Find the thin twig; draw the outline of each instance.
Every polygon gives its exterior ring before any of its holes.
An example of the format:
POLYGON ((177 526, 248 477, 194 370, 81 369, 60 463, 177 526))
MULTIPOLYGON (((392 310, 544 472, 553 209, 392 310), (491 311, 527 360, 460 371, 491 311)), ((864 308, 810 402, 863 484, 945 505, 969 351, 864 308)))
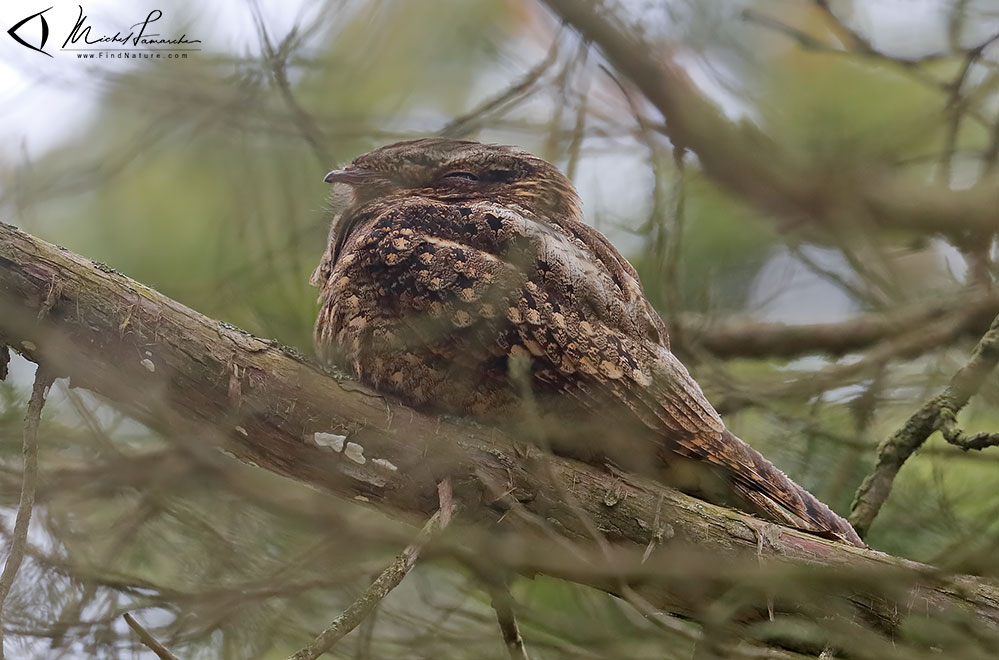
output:
POLYGON ((268 73, 276 87, 304 141, 310 146, 315 156, 322 166, 328 166, 333 162, 326 146, 327 141, 323 132, 311 114, 304 109, 294 96, 287 74, 287 59, 301 39, 297 26, 293 28, 281 43, 275 48, 268 33, 263 16, 257 2, 254 0, 249 3, 263 51, 264 61, 268 66, 268 73))
POLYGON ((3 606, 11 589, 24 556, 37 485, 37 437, 41 414, 49 388, 53 380, 53 375, 40 365, 36 371, 34 383, 25 418, 23 440, 23 473, 19 504, 16 516, 10 551, 0 578, 0 660, 4 657, 3 646, 3 606))
POLYGON ((443 528, 441 513, 438 511, 427 521, 414 540, 374 581, 344 612, 330 623, 327 627, 312 643, 290 656, 289 660, 314 660, 327 651, 337 642, 359 625, 394 588, 398 586, 415 565, 423 547, 438 530, 443 528))
POLYGON ((944 408, 939 411, 938 418, 938 426, 944 439, 949 443, 960 448, 965 451, 974 450, 980 450, 991 447, 999 446, 999 433, 991 432, 985 432, 969 435, 958 426, 956 418, 956 413, 948 408, 944 408))
MULTIPOLYGON (((707 641, 703 632, 680 619, 659 610, 646 600, 631 587, 625 584, 620 587, 621 597, 649 621, 664 631, 696 644, 698 648, 707 641)), ((738 644, 732 645, 726 644, 714 649, 724 652, 724 657, 737 658, 748 660, 787 660, 799 656, 790 652, 747 644, 738 644)))
MULTIPOLYGON (((893 435, 882 442, 878 449, 878 461, 873 471, 863 482, 857 492, 849 520, 861 535, 865 534, 890 493, 895 477, 903 464, 925 441, 934 431, 940 430, 954 438, 958 437, 953 418, 980 388, 999 360, 999 315, 974 350, 968 363, 954 374, 947 388, 942 393, 923 404, 893 435)), ((980 448, 977 439, 966 448, 980 448)), ((992 446, 992 442, 985 442, 982 446, 992 446)))
POLYGON ((491 604, 497 616, 497 620, 506 646, 510 656, 511 660, 530 660, 516 618, 514 610, 514 600, 507 584, 503 582, 487 582, 487 588, 491 597, 491 604))
POLYGON ((162 660, 180 660, 166 648, 133 617, 129 613, 125 613, 123 617, 131 629, 136 632, 141 642, 162 660))
POLYGON ((473 131, 475 127, 487 114, 508 103, 525 97, 539 80, 557 59, 559 42, 559 35, 556 35, 552 45, 543 60, 533 67, 518 80, 494 96, 486 100, 481 104, 469 112, 453 119, 440 129, 439 133, 444 136, 453 137, 461 137, 467 135, 473 131))

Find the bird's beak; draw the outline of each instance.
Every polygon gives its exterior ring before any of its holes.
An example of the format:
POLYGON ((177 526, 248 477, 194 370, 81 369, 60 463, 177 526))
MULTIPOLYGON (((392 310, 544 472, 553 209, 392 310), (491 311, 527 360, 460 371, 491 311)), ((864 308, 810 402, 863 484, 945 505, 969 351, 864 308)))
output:
POLYGON ((358 185, 368 183, 382 178, 378 172, 362 168, 348 166, 348 167, 331 171, 324 177, 324 181, 328 183, 344 183, 352 185, 358 185))

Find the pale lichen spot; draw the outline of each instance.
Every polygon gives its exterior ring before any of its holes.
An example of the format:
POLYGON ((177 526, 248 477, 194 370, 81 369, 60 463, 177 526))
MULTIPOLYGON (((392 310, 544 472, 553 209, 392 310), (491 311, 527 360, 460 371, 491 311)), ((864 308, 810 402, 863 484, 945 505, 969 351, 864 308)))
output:
POLYGON ((333 285, 337 288, 346 288, 350 283, 349 277, 345 276, 340 276, 333 285))
POLYGON ((457 310, 453 316, 453 320, 454 324, 458 327, 465 327, 469 326, 472 322, 472 317, 467 311, 463 310, 457 310))
POLYGON ((363 447, 357 443, 347 442, 343 454, 349 459, 361 465, 365 464, 367 461, 363 454, 363 447))
POLYGON ((391 266, 398 264, 398 255, 395 253, 390 253, 385 256, 384 260, 386 264, 391 266))
POLYGON ((491 304, 487 303, 480 306, 480 313, 483 317, 488 318, 495 318, 495 307, 491 304))
POLYGON ((520 359, 527 358, 529 354, 527 350, 523 346, 516 344, 510 347, 509 353, 510 357, 516 359, 520 359))
POLYGON ((441 279, 438 277, 434 277, 429 281, 428 285, 430 289, 435 290, 439 290, 441 286, 441 279))
POLYGON ((554 312, 552 315, 552 319, 555 326, 561 328, 566 328, 566 323, 565 318, 563 314, 559 312, 554 312))
POLYGON ((518 324, 523 322, 523 319, 521 315, 520 310, 514 307, 509 307, 507 311, 507 316, 510 321, 518 324))
POLYGON ((409 247, 410 243, 407 239, 402 237, 399 237, 392 240, 392 245, 394 249, 400 250, 404 250, 409 247))
POLYGON ((444 312, 444 308, 443 304, 439 301, 432 301, 429 307, 429 313, 432 317, 437 318, 441 316, 444 312))
POLYGON ((600 371, 606 376, 613 379, 619 379, 623 377, 624 373, 623 369, 619 365, 607 360, 603 360, 600 364, 600 371))
POLYGON ((393 472, 398 471, 398 467, 390 461, 386 459, 382 458, 376 458, 372 460, 372 465, 393 472))
POLYGON ((583 357, 579 359, 579 366, 582 371, 587 374, 593 375, 597 373, 598 371, 597 367, 592 360, 588 357, 583 357))
POLYGON ((594 331, 592 325, 587 321, 580 321, 579 326, 580 330, 589 335, 593 335, 594 331))
POLYGON ((532 308, 526 309, 525 316, 527 322, 532 325, 541 325, 541 316, 539 311, 532 308))
POLYGON ((459 298, 464 302, 472 302, 475 298, 475 293, 474 289, 470 288, 463 288, 459 294, 459 298))
POLYGON ((404 379, 404 375, 402 371, 394 371, 390 376, 390 381, 395 385, 401 385, 404 379))
POLYGON ((363 316, 359 315, 350 320, 348 326, 356 330, 361 330, 367 326, 367 319, 363 316))
POLYGON ((340 452, 343 450, 346 436, 342 435, 324 432, 317 432, 313 434, 313 441, 317 446, 329 448, 336 452, 340 452))
POLYGON ((428 265, 433 261, 433 254, 429 252, 424 252, 419 255, 419 259, 423 264, 428 265))
POLYGON ((147 371, 151 372, 155 372, 155 365, 149 358, 145 358, 139 362, 147 371))

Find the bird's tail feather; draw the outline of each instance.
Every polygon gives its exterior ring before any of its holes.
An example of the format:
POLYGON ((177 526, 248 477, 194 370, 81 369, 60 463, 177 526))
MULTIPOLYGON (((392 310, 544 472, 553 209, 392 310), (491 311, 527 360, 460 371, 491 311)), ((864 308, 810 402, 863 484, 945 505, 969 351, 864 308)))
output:
POLYGON ((757 451, 726 429, 718 439, 720 446, 718 451, 709 451, 706 456, 691 456, 711 463, 722 471, 731 484, 733 492, 744 508, 755 512, 772 521, 836 539, 860 547, 866 547, 850 523, 834 512, 830 508, 792 480, 757 451))

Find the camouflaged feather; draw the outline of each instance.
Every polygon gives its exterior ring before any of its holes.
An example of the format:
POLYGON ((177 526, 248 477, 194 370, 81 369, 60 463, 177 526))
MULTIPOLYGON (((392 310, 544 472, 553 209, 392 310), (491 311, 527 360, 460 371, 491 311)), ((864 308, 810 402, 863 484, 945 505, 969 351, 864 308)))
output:
MULTIPOLYGON (((523 369, 537 405, 564 419, 592 419, 605 437, 626 417, 645 429, 644 444, 623 444, 640 466, 652 461, 665 468, 691 462, 719 473, 728 493, 721 499, 773 520, 862 545, 851 526, 730 432, 683 365, 670 353, 666 328, 643 294, 636 272, 603 235, 581 222, 572 185, 548 164, 510 148, 454 142, 488 167, 490 151, 531 160, 523 168, 542 168, 518 188, 496 187, 492 193, 456 195, 444 184, 442 193, 425 184, 388 188, 347 210, 313 279, 322 289, 314 339, 322 358, 349 367, 360 380, 417 408, 499 422, 517 415, 523 393, 514 370, 523 369), (571 196, 560 204, 554 194, 545 197, 536 192, 546 184, 571 196), (642 456, 642 448, 651 448, 651 459, 642 456)), ((389 146, 429 169, 447 157, 448 141, 402 143, 389 146), (411 154, 431 151, 422 161, 411 154)), ((355 160, 372 159, 380 150, 355 160)))

